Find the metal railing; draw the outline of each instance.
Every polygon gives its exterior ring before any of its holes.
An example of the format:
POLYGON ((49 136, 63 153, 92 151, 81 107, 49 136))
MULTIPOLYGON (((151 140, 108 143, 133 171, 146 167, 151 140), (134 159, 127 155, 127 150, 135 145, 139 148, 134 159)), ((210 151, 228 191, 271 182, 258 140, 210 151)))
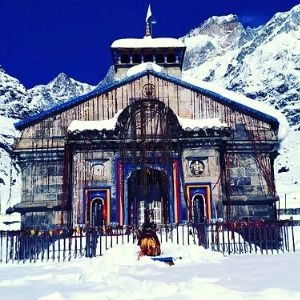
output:
MULTIPOLYGON (((0 231, 0 263, 28 262, 47 261, 69 261, 77 258, 102 256, 109 249, 117 246, 131 243, 136 245, 140 228, 129 226, 117 226, 89 227, 81 227, 68 229, 40 230, 35 229, 18 231, 0 231)), ((172 243, 180 245, 196 245, 225 254, 232 254, 255 253, 268 254, 281 253, 295 251, 295 246, 293 222, 289 220, 287 221, 267 222, 263 221, 239 222, 221 222, 197 224, 172 224, 156 225, 156 233, 161 243, 161 248, 166 243, 172 243)))

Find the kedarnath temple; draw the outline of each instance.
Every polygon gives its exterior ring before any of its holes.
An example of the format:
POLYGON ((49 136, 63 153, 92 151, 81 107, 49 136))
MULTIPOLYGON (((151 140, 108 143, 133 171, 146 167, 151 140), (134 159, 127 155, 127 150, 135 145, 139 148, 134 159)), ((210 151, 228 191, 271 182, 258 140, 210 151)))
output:
POLYGON ((100 226, 105 224, 136 225, 142 224, 147 219, 158 224, 195 222, 201 223, 222 218, 226 220, 255 218, 276 220, 276 195, 273 166, 280 143, 280 123, 270 109, 262 109, 252 100, 188 77, 182 74, 185 46, 175 38, 152 38, 150 22, 147 17, 145 37, 140 39, 124 39, 113 41, 111 51, 115 74, 113 81, 90 92, 20 121, 15 126, 21 132, 15 148, 22 174, 22 191, 21 202, 12 209, 22 214, 22 227, 38 226, 48 228, 55 225, 83 225, 100 226))

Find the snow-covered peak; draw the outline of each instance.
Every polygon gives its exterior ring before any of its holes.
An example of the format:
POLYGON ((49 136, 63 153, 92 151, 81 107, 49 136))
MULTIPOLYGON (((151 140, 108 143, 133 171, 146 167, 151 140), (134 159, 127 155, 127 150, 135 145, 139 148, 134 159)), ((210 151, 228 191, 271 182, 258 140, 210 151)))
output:
POLYGON ((230 15, 222 16, 213 16, 211 17, 203 23, 202 24, 203 29, 206 26, 210 24, 216 24, 223 25, 227 23, 235 22, 239 22, 238 16, 233 14, 228 14, 230 15))
POLYGON ((290 10, 286 12, 279 12, 275 14, 271 20, 274 19, 278 18, 282 19, 292 17, 290 18, 294 18, 297 14, 298 16, 298 20, 300 17, 300 4, 296 5, 290 10))
POLYGON ((28 91, 33 100, 33 105, 38 108, 46 107, 50 107, 56 104, 67 100, 80 95, 87 93, 96 87, 74 80, 62 72, 60 74, 47 84, 45 85, 39 85, 29 90, 28 91))
POLYGON ((229 16, 217 17, 218 16, 212 17, 205 21, 196 28, 192 30, 185 36, 180 39, 187 47, 183 68, 185 69, 189 69, 200 65, 206 61, 214 59, 216 57, 221 56, 230 51, 233 51, 238 48, 241 42, 245 43, 249 39, 248 35, 253 36, 250 31, 245 29, 238 19, 237 15, 227 15, 229 16))
POLYGON ((26 114, 28 111, 28 107, 30 104, 30 99, 28 98, 28 94, 26 88, 15 78, 7 74, 3 68, 0 68, 0 115, 18 118, 22 117, 22 114, 26 114))
POLYGON ((217 36, 223 38, 223 37, 236 32, 236 31, 239 33, 244 30, 244 28, 236 15, 228 15, 226 16, 214 16, 210 18, 202 23, 196 28, 191 30, 182 40, 185 41, 186 38, 189 38, 194 36, 203 35, 211 36, 212 37, 217 36))

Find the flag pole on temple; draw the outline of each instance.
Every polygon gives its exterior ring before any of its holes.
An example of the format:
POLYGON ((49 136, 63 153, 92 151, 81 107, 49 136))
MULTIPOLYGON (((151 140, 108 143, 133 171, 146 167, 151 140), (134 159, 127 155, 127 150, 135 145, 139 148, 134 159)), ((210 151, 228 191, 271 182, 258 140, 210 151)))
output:
POLYGON ((152 37, 152 25, 157 23, 155 22, 157 21, 153 20, 152 16, 151 5, 149 4, 147 12, 145 21, 146 23, 146 35, 144 36, 148 37, 152 37))

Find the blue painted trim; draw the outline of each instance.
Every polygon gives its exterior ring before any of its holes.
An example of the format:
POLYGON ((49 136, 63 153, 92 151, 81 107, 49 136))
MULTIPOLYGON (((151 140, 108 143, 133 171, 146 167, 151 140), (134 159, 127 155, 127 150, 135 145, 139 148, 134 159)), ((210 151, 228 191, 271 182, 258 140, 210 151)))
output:
MULTIPOLYGON (((211 219, 213 215, 212 202, 214 201, 212 193, 212 183, 210 182, 188 182, 190 183, 185 183, 185 191, 188 186, 199 185, 205 185, 209 186, 210 190, 210 196, 211 204, 210 209, 211 217, 211 219)), ((193 196, 198 193, 198 192, 202 192, 202 189, 206 189, 203 187, 196 187, 192 189, 195 189, 193 195, 191 194, 191 201, 193 197, 193 196)))
MULTIPOLYGON (((83 187, 83 196, 82 201, 83 207, 82 224, 85 224, 86 210, 86 200, 87 202, 86 195, 86 190, 92 190, 94 189, 103 190, 107 189, 110 190, 110 196, 111 194, 111 186, 105 185, 106 186, 93 185, 95 186, 83 187)), ((110 217, 111 215, 111 209, 111 202, 110 205, 110 217)), ((94 193, 98 193, 100 192, 94 191, 91 192, 94 193)), ((102 197, 102 198, 107 201, 107 199, 104 199, 106 197, 102 197)), ((103 193, 102 191, 101 193, 103 193)))
POLYGON ((127 84, 131 82, 149 74, 161 79, 165 80, 196 92, 210 97, 222 104, 235 109, 248 115, 259 119, 272 125, 276 130, 279 126, 279 123, 277 119, 267 114, 244 105, 236 102, 219 94, 218 93, 201 88, 169 75, 153 71, 154 70, 147 70, 123 79, 119 81, 116 81, 103 87, 94 89, 94 90, 84 95, 75 98, 46 110, 20 121, 14 124, 16 129, 21 130, 29 126, 39 122, 49 117, 54 116, 58 114, 63 111, 67 110, 92 98, 108 92, 123 85, 127 84))

